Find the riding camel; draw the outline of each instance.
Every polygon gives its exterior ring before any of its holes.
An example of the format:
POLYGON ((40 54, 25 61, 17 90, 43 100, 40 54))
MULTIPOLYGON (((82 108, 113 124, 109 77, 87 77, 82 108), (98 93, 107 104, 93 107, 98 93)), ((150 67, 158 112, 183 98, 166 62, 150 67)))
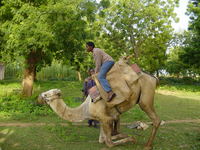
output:
MULTIPOLYGON (((102 98, 94 102, 90 95, 86 99, 79 107, 73 108, 68 107, 65 103, 61 97, 61 91, 58 89, 53 89, 46 92, 41 93, 39 97, 53 109, 57 115, 66 120, 73 122, 80 122, 86 119, 92 119, 100 121, 100 130, 99 143, 105 143, 108 147, 112 147, 123 143, 136 141, 133 137, 120 133, 119 132, 120 121, 119 120, 121 114, 127 111, 137 104, 138 104, 143 111, 147 114, 152 121, 153 125, 151 133, 149 138, 144 148, 145 150, 149 150, 153 149, 152 144, 161 121, 157 115, 154 108, 154 96, 156 87, 158 83, 157 78, 143 72, 140 72, 139 75, 133 71, 129 65, 123 60, 122 60, 115 63, 114 67, 107 73, 107 78, 110 83, 113 90, 117 95, 111 102, 107 102, 104 97, 106 95, 101 95, 102 98), (115 81, 113 77, 118 75, 115 81), (117 67, 118 73, 115 72, 117 67), (121 91, 117 90, 121 87, 121 91)), ((103 92, 99 89, 100 94, 103 92)))

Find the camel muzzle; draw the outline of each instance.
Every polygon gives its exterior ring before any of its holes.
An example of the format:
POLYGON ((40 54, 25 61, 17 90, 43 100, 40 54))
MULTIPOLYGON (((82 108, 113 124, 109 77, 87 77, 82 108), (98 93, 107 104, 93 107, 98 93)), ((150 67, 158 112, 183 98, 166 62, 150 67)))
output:
POLYGON ((61 90, 57 89, 51 89, 51 90, 41 93, 38 97, 38 102, 49 104, 51 101, 61 96, 61 90))

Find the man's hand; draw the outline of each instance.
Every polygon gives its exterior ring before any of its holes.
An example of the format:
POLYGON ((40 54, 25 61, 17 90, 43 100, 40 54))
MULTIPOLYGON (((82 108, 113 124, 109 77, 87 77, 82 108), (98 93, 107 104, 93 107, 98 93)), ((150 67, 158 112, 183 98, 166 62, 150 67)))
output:
POLYGON ((84 82, 88 82, 88 78, 86 78, 84 82))

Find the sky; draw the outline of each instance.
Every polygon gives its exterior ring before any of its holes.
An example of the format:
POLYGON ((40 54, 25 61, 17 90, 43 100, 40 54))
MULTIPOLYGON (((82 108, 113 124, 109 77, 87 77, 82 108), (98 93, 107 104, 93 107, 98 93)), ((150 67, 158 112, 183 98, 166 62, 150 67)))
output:
POLYGON ((187 30, 188 26, 189 18, 187 15, 185 15, 187 7, 189 0, 180 0, 179 3, 179 7, 175 9, 176 14, 177 12, 177 17, 179 18, 179 22, 177 23, 172 23, 172 25, 176 32, 181 32, 185 30, 187 30))

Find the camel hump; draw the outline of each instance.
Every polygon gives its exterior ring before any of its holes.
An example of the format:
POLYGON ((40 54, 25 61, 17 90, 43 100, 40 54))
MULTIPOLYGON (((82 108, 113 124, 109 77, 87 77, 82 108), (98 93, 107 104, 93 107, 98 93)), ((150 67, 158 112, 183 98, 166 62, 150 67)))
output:
POLYGON ((106 78, 110 84, 111 87, 113 91, 117 95, 112 101, 108 102, 107 101, 107 92, 105 92, 98 80, 97 74, 93 76, 94 81, 96 82, 96 87, 94 88, 98 89, 100 96, 106 101, 108 106, 111 107, 112 107, 121 103, 125 101, 126 100, 128 100, 132 92, 131 91, 130 87, 139 79, 140 75, 133 70, 134 69, 122 60, 119 60, 119 61, 115 63, 111 69, 107 74, 106 78))

